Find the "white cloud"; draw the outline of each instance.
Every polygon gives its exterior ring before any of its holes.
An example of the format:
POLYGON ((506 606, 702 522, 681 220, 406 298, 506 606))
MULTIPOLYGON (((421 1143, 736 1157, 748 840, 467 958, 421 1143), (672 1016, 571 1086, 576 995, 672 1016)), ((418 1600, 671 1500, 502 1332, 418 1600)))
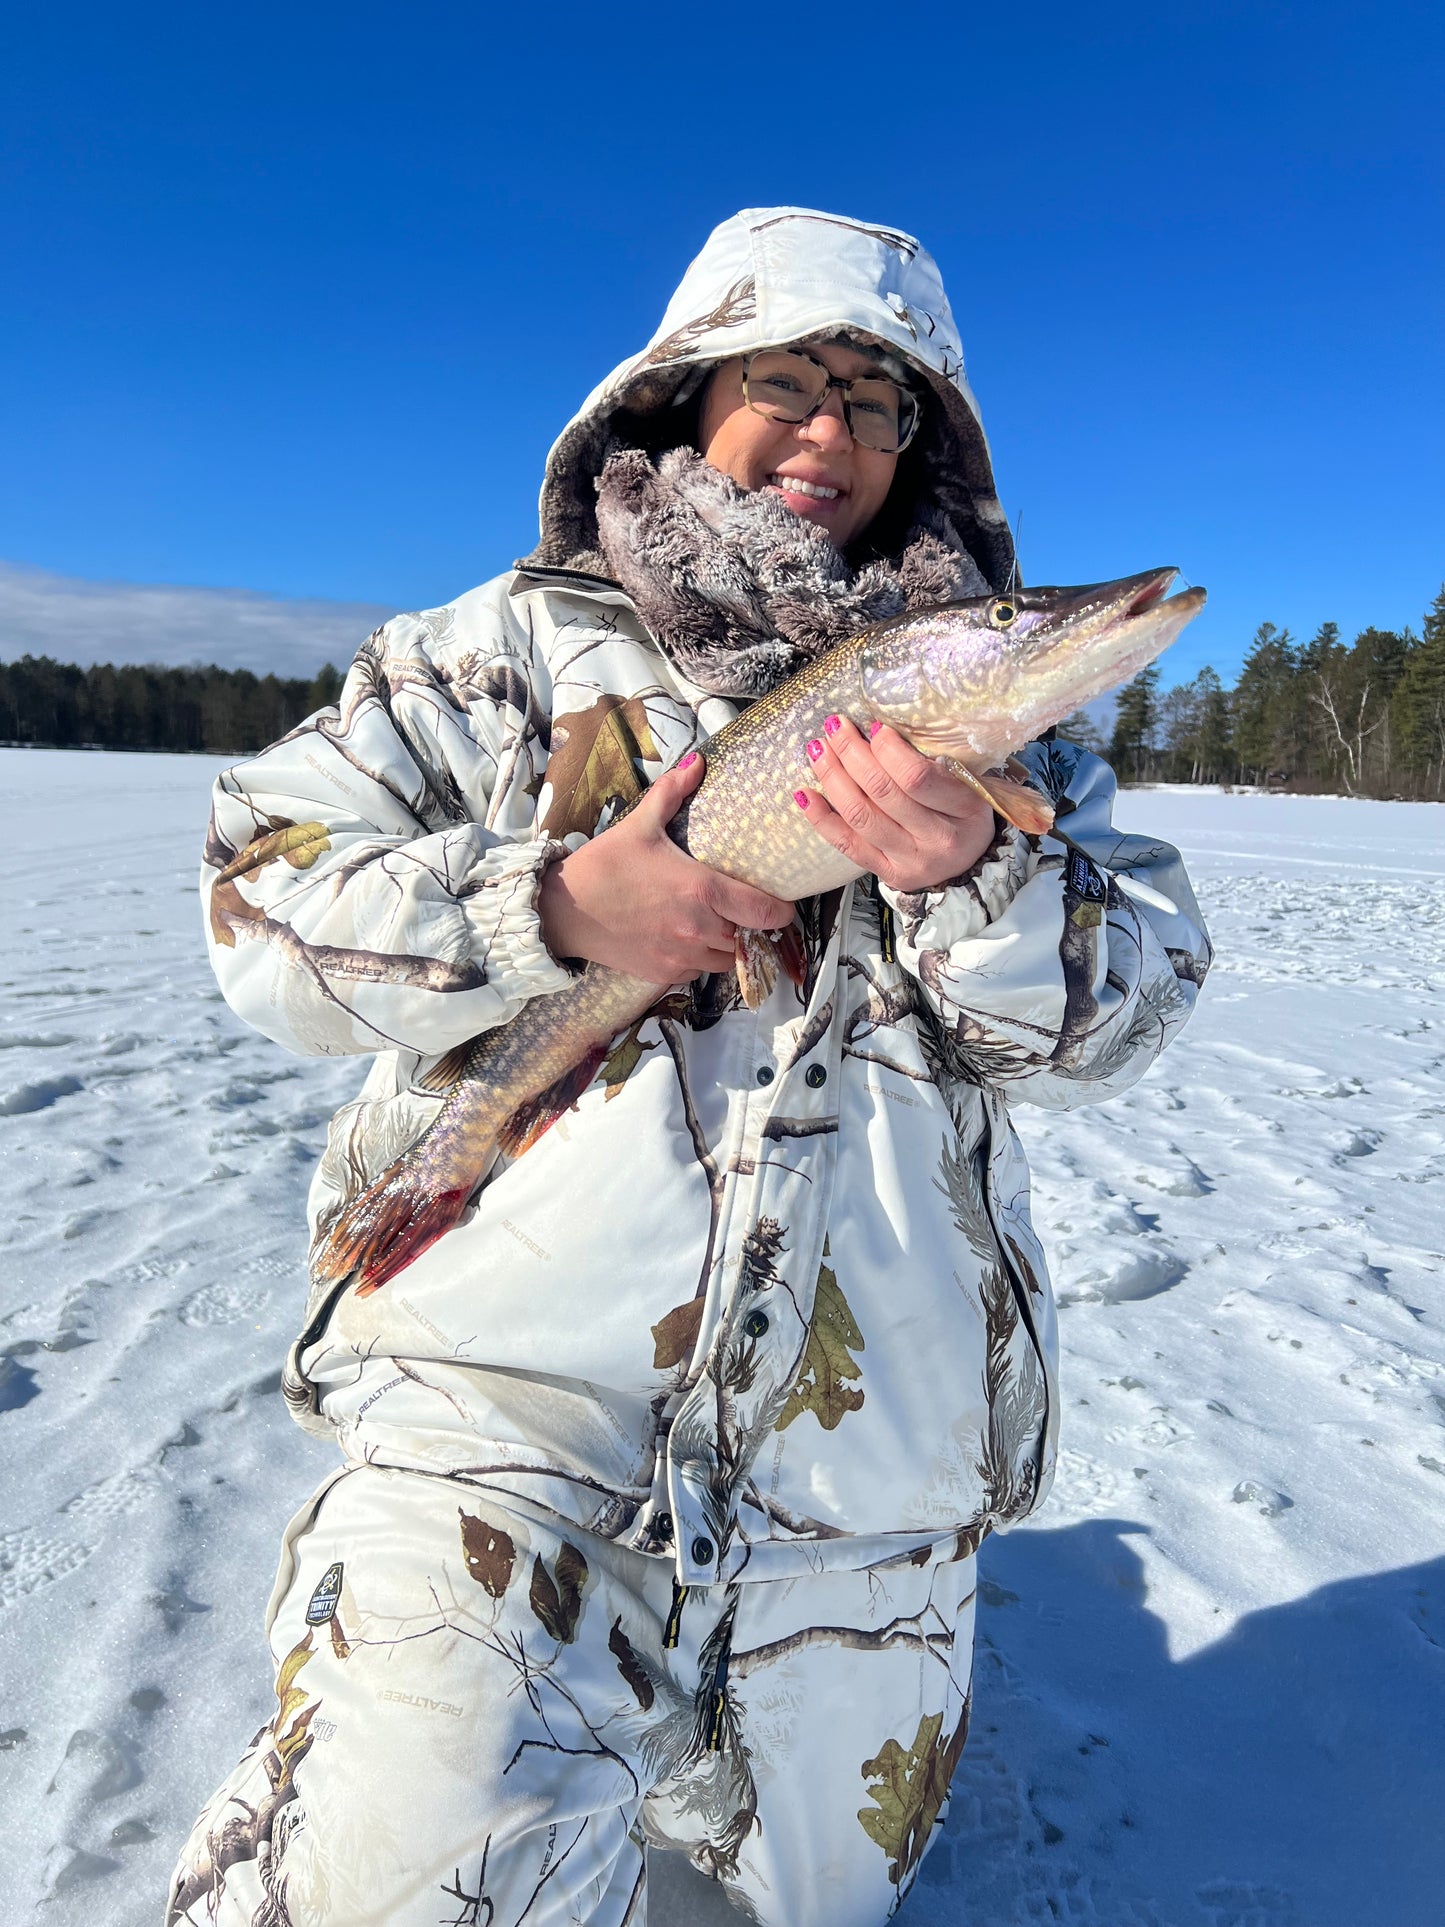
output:
POLYGON ((372 604, 271 597, 249 591, 98 582, 65 576, 22 565, 0 562, 0 661, 31 654, 85 666, 95 663, 213 664, 287 676, 312 676, 327 660, 344 669, 367 634, 395 611, 372 604))

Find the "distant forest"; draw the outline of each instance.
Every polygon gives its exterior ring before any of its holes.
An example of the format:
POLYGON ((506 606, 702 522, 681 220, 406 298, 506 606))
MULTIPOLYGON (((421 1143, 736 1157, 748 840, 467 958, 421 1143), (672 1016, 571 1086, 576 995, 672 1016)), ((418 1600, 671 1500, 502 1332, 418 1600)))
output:
POLYGON ((227 753, 253 752, 287 732, 318 708, 337 700, 343 676, 328 664, 312 679, 287 679, 213 667, 180 668, 100 665, 82 668, 41 657, 26 656, 0 666, 0 738, 14 744, 227 753))
MULTIPOLYGON (((1423 618, 1421 634, 1367 628, 1346 645, 1332 622, 1303 644, 1270 623, 1260 624, 1232 690, 1207 666, 1190 682, 1160 691, 1160 668, 1154 664, 1121 690, 1109 737, 1082 711, 1062 722, 1059 732, 1107 755, 1124 782, 1246 783, 1299 790, 1445 800, 1445 590, 1444 586, 1423 618)), ((313 679, 285 679, 217 668, 78 667, 30 656, 0 666, 0 739, 20 744, 238 753, 257 751, 339 696, 343 676, 329 664, 313 679)))
POLYGON ((1161 691, 1159 667, 1154 664, 1120 691, 1111 736, 1103 737, 1086 714, 1079 713, 1060 724, 1060 733, 1107 754, 1123 782, 1246 783, 1311 792, 1326 790, 1364 796, 1445 800, 1445 593, 1444 586, 1423 618, 1422 634, 1367 628, 1346 645, 1333 622, 1303 643, 1268 622, 1258 628, 1232 690, 1207 666, 1190 682, 1161 691))

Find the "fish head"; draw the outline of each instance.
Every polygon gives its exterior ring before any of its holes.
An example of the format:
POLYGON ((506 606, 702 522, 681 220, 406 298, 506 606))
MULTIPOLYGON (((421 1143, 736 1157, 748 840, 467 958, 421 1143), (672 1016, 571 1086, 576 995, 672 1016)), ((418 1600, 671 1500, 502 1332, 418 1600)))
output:
POLYGON ((1164 568, 1105 583, 1076 587, 1043 587, 953 602, 875 626, 863 639, 859 676, 865 705, 925 753, 949 755, 981 768, 990 767, 1087 702, 1135 675, 1168 646, 1204 604, 1205 590, 1192 588, 1168 597, 1177 570, 1164 568))

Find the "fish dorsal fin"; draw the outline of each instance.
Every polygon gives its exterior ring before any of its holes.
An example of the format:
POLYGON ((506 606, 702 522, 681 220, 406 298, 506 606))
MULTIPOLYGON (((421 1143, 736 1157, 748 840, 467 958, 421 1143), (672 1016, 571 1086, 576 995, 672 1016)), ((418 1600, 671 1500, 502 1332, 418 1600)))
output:
POLYGON ((1027 834, 1045 834, 1052 828, 1055 810, 1049 800, 1028 781, 1025 767, 1012 758, 1008 759, 1010 773, 994 770, 979 772, 950 757, 946 762, 950 771, 976 791, 1005 819, 1027 834))
POLYGON ((466 1040, 445 1053, 426 1073, 414 1080, 416 1089, 433 1094, 447 1096, 453 1091, 467 1068, 468 1060, 477 1039, 466 1040))

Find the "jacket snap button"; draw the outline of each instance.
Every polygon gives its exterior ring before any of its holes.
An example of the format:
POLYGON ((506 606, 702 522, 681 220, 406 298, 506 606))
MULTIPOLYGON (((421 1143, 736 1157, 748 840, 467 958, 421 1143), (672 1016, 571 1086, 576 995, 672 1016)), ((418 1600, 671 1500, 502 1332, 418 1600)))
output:
POLYGON ((827 1077, 827 1070, 821 1065, 815 1064, 810 1066, 805 1074, 805 1083, 810 1087, 816 1089, 821 1087, 825 1084, 827 1077))
POLYGON ((768 1086, 774 1079, 775 1073, 772 1067, 763 1064, 756 1070, 756 1083, 761 1086, 768 1086))
POLYGON ((712 1542, 705 1537, 699 1536, 692 1541, 691 1551, 694 1562, 699 1565, 708 1565, 713 1561, 715 1549, 712 1542))
POLYGON ((758 1338, 765 1334, 769 1327, 769 1320, 766 1314, 760 1311, 754 1311, 748 1315, 744 1322, 744 1331, 749 1337, 758 1338))
POLYGON ((669 1512, 662 1512, 656 1515, 654 1522, 654 1529, 659 1540, 664 1543, 671 1543, 673 1536, 674 1528, 672 1516, 669 1512))

